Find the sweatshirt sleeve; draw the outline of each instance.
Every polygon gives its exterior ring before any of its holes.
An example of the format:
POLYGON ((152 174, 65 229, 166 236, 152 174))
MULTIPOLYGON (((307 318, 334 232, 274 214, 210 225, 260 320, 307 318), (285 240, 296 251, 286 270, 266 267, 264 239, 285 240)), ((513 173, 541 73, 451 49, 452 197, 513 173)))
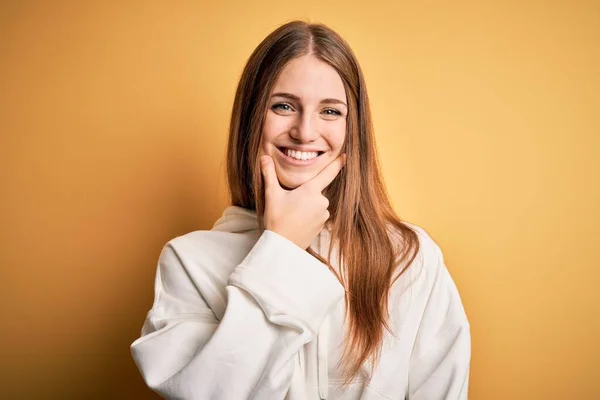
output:
POLYGON ((440 249, 435 245, 437 260, 434 268, 425 268, 424 271, 429 291, 424 297, 424 308, 410 362, 408 400, 466 400, 468 395, 468 386, 471 350, 470 327, 457 289, 445 265, 440 249))
MULTIPOLYGON (((288 391, 294 368, 294 356, 303 345, 315 337, 323 320, 333 305, 343 298, 344 288, 325 265, 291 242, 274 232, 265 231, 243 261, 233 271, 226 286, 227 304, 223 318, 219 321, 186 271, 191 265, 183 265, 175 246, 167 244, 159 257, 155 286, 155 300, 142 329, 142 336, 131 345, 132 355, 147 385, 167 399, 283 399, 288 391)), ((201 248, 197 251, 209 251, 201 248)))

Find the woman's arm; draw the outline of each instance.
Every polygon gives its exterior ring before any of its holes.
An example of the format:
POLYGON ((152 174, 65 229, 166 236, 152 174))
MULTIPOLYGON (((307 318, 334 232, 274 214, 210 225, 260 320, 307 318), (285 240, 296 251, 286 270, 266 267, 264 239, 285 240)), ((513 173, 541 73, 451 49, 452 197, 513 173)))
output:
POLYGON ((471 349, 470 328, 458 291, 444 263, 442 253, 436 244, 437 262, 435 266, 424 269, 428 291, 422 293, 423 311, 415 344, 410 361, 408 400, 467 400, 471 349))
POLYGON ((183 265, 176 245, 168 244, 161 253, 156 279, 154 304, 145 322, 141 337, 131 345, 132 354, 148 386, 168 399, 283 399, 289 387, 294 367, 293 357, 303 345, 315 337, 325 316, 333 305, 343 298, 343 287, 325 265, 286 239, 273 232, 265 231, 243 262, 234 269, 227 286, 227 305, 223 319, 219 322, 203 297, 209 294, 199 292, 185 269, 194 265, 183 265))

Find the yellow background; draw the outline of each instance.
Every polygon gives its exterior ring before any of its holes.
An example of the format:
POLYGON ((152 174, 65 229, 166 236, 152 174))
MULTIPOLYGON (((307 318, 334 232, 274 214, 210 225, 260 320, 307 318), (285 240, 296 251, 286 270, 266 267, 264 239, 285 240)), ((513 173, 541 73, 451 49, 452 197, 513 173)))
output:
POLYGON ((229 115, 237 81, 250 51, 276 26, 296 17, 325 23, 338 30, 353 47, 364 69, 370 93, 383 170, 394 205, 402 217, 427 229, 440 245, 459 288, 472 325, 473 349, 470 398, 477 400, 510 399, 600 399, 600 271, 600 5, 596 2, 574 1, 455 1, 393 2, 361 1, 108 2, 4 1, 0 7, 0 264, 1 268, 0 399, 156 399, 146 388, 129 354, 129 345, 137 337, 152 300, 156 261, 162 245, 170 238, 193 230, 209 228, 227 203, 223 164, 229 115))

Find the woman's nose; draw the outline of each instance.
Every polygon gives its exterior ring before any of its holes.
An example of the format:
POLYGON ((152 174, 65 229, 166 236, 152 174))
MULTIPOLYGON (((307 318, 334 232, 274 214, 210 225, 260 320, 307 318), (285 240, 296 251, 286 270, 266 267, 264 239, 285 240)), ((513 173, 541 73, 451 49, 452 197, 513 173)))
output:
POLYGON ((307 113, 300 116, 290 131, 290 136, 296 140, 303 143, 307 143, 314 142, 319 136, 315 123, 312 119, 311 115, 307 113))

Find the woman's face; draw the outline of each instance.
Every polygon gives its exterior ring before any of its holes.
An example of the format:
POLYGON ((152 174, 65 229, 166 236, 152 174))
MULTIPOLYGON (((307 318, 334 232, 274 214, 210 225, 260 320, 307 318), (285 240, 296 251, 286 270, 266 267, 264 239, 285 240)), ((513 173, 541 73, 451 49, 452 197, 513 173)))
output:
POLYGON ((334 68, 311 55, 295 58, 285 66, 274 86, 269 102, 262 134, 261 155, 266 154, 273 158, 280 184, 285 188, 293 189, 312 179, 340 154, 346 135, 346 118, 348 111, 346 95, 342 80, 334 68))

